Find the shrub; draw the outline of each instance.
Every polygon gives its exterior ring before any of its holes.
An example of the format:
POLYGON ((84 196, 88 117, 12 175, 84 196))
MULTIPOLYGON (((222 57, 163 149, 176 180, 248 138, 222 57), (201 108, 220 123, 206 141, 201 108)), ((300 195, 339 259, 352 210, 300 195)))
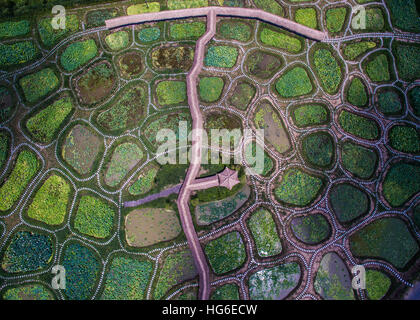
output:
POLYGON ((326 49, 319 49, 314 52, 313 57, 313 63, 321 84, 325 91, 330 94, 335 94, 338 90, 342 80, 342 72, 339 63, 330 50, 326 49))
POLYGON ((360 78, 356 77, 355 77, 351 80, 347 93, 347 98, 348 102, 355 106, 360 107, 362 108, 367 106, 368 102, 367 90, 363 82, 360 78))
POLYGON ((346 183, 342 183, 337 185, 333 186, 330 193, 330 201, 331 207, 333 211, 337 217, 340 223, 347 223, 352 221, 368 213, 370 206, 370 201, 368 196, 365 192, 351 184, 346 183))
POLYGON ((326 12, 326 25, 329 32, 333 34, 341 32, 343 30, 344 24, 346 20, 347 14, 347 8, 345 7, 336 7, 334 8, 328 9, 326 12))
POLYGON ((169 30, 170 38, 175 39, 173 40, 188 39, 196 39, 203 35, 205 33, 206 29, 206 25, 205 23, 200 21, 200 22, 181 23, 171 24, 169 30))
POLYGON ((245 248, 241 234, 236 231, 234 231, 223 235, 211 241, 205 245, 204 249, 205 253, 214 272, 219 275, 223 274, 238 268, 245 262, 246 257, 246 253, 245 248))
POLYGON ((371 178, 375 171, 377 166, 378 160, 378 156, 374 150, 370 149, 354 143, 347 141, 342 144, 341 149, 341 160, 343 167, 357 177, 363 179, 367 179, 371 178))
POLYGON ((174 105, 180 104, 185 102, 187 98, 186 89, 186 83, 183 81, 160 81, 156 87, 156 93, 159 104, 163 106, 174 105))
POLYGON ((62 126, 64 122, 72 112, 74 108, 72 101, 70 97, 66 97, 58 100, 57 101, 36 113, 27 120, 25 125, 34 140, 43 143, 51 143, 57 135, 59 130, 62 126))
POLYGON ((235 47, 219 45, 215 46, 210 46, 207 51, 204 61, 205 65, 211 67, 228 68, 232 68, 236 64, 238 55, 238 49, 235 47))
POLYGON ((287 71, 282 75, 279 78, 276 82, 275 85, 276 90, 281 97, 286 98, 291 98, 300 96, 308 94, 313 90, 312 82, 308 75, 307 71, 302 67, 295 67, 287 71))
POLYGON ((287 204, 297 206, 306 206, 313 202, 324 185, 323 180, 315 176, 310 175, 299 169, 295 168, 292 168, 285 171, 280 182, 274 191, 276 199, 287 204))
POLYGON ((158 2, 149 2, 141 4, 136 4, 132 5, 127 8, 127 15, 133 15, 146 13, 159 12, 160 10, 160 3, 158 2))
POLYGON ((66 289, 64 293, 67 298, 71 300, 88 300, 94 291, 96 282, 102 268, 98 255, 90 249, 78 243, 71 243, 65 248, 61 264, 66 269, 66 289))
POLYGON ((400 270, 406 266, 408 262, 412 259, 419 249, 418 245, 408 229, 404 222, 397 218, 383 218, 374 221, 369 224, 350 236, 349 242, 351 251, 353 255, 364 258, 377 258, 386 260, 400 270))
POLYGON ((18 231, 13 236, 2 258, 2 267, 4 271, 11 273, 15 273, 35 271, 45 269, 52 260, 53 256, 53 244, 50 236, 45 235, 28 231, 18 231))
POLYGON ((49 48, 57 44, 60 40, 69 35, 78 31, 79 29, 79 20, 77 15, 66 15, 66 22, 65 29, 60 29, 56 30, 52 28, 52 18, 41 19, 38 24, 38 30, 41 40, 42 44, 49 48))
POLYGON ((127 31, 120 31, 109 34, 105 38, 105 42, 112 51, 117 51, 121 50, 125 48, 129 45, 129 35, 127 31))
POLYGON ((54 72, 51 68, 45 68, 39 71, 25 76, 20 79, 19 83, 22 89, 26 100, 30 103, 36 102, 50 93, 54 90, 59 86, 60 81, 54 72))
POLYGON ((103 239, 109 237, 114 226, 115 212, 114 208, 104 200, 95 196, 84 195, 80 198, 74 222, 74 227, 81 233, 93 237, 103 239))
POLYGON ((416 164, 412 164, 400 162, 392 165, 387 173, 383 182, 382 188, 382 192, 384 197, 392 207, 400 207, 414 195, 420 191, 420 166, 416 164))
POLYGON ((329 115, 329 111, 324 105, 320 104, 304 104, 296 107, 292 110, 291 115, 294 122, 296 126, 300 128, 304 128, 312 126, 325 124, 329 121, 330 117, 329 115))
POLYGON ((295 37, 290 36, 284 32, 278 32, 268 28, 264 27, 260 33, 260 39, 263 44, 280 49, 285 50, 290 53, 298 53, 302 51, 303 47, 302 41, 295 37))
POLYGON ((85 64, 92 59, 98 55, 98 49, 94 40, 89 38, 89 40, 81 41, 70 44, 64 51, 61 56, 60 60, 61 64, 66 71, 73 71, 78 68, 85 64))
POLYGON ((21 151, 18 156, 13 169, 8 178, 2 185, 0 188, 0 211, 4 212, 10 210, 15 203, 20 197, 23 192, 26 188, 29 183, 37 173, 40 167, 40 163, 35 153, 26 149, 21 151))
POLYGON ((39 52, 38 48, 35 45, 33 41, 22 41, 9 44, 0 44, 0 67, 8 67, 23 64, 28 62, 34 59, 38 56, 39 52))
POLYGON ((222 93, 224 86, 224 82, 223 78, 217 77, 204 77, 200 79, 199 84, 199 91, 200 99, 205 102, 209 103, 217 101, 220 97, 222 93))
POLYGON ((267 257, 279 254, 282 252, 282 247, 280 239, 277 230, 275 222, 272 215, 269 211, 264 209, 260 209, 252 214, 247 223, 252 235, 256 245, 258 254, 261 257, 267 257))
POLYGON ((350 43, 345 45, 343 52, 345 58, 349 60, 354 60, 361 56, 363 54, 372 49, 376 48, 377 45, 376 42, 370 41, 359 41, 361 42, 350 43))
POLYGON ((364 139, 371 140, 375 140, 379 138, 380 131, 378 126, 376 122, 372 119, 343 110, 339 115, 339 120, 338 118, 339 123, 343 130, 351 134, 364 139))
POLYGON ((237 21, 232 21, 222 20, 218 25, 218 34, 224 39, 235 40, 243 42, 250 41, 252 33, 251 28, 249 24, 237 21))
POLYGON ((0 38, 13 38, 25 35, 29 33, 31 29, 30 21, 26 20, 21 20, 19 21, 9 21, 1 22, 0 25, 0 38))
POLYGON ((65 179, 58 175, 54 174, 47 179, 36 193, 31 204, 28 206, 27 215, 31 218, 49 225, 54 226, 62 224, 67 213, 67 207, 69 202, 69 198, 71 190, 69 183, 65 179))
POLYGON ((317 15, 316 9, 311 7, 309 8, 300 8, 296 10, 295 15, 295 21, 300 24, 307 26, 313 29, 317 29, 318 26, 317 15))

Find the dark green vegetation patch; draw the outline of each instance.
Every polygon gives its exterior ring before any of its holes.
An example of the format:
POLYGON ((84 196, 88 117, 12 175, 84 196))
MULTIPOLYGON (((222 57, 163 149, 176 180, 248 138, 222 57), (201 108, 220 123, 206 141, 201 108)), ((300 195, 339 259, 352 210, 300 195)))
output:
POLYGON ((306 104, 298 105, 293 108, 291 112, 291 116, 296 126, 300 128, 304 128, 312 126, 327 124, 330 119, 329 111, 327 107, 323 104, 319 104, 313 103, 315 104, 306 104))
POLYGON ((327 9, 326 14, 326 25, 329 32, 333 34, 338 33, 342 31, 347 17, 348 11, 346 7, 335 7, 333 8, 327 9))
POLYGON ((407 153, 411 153, 416 154, 420 152, 420 136, 418 131, 415 127, 403 125, 394 125, 389 131, 388 135, 390 146, 396 150, 407 153))
POLYGON ((402 113, 403 107, 403 98, 401 94, 397 90, 392 87, 385 87, 378 90, 377 95, 377 102, 379 111, 386 115, 398 115, 402 113))
POLYGON ((378 52, 380 53, 375 53, 368 57, 363 63, 365 71, 369 77, 373 82, 386 82, 392 80, 392 75, 390 69, 391 64, 390 61, 392 61, 388 54, 384 52, 378 52))
POLYGON ((73 71, 77 69, 95 57, 98 53, 98 49, 96 45, 95 40, 90 39, 83 41, 75 42, 69 45, 64 51, 61 56, 60 60, 61 64, 66 71, 73 71))
POLYGON ((408 91, 408 95, 409 101, 414 113, 416 116, 420 116, 420 87, 416 86, 418 87, 414 87, 408 91))
POLYGON ((350 251, 356 256, 364 258, 376 258, 385 260, 391 263, 399 270, 403 269, 419 250, 418 245, 410 233, 407 227, 403 221, 397 218, 383 218, 374 221, 355 233, 350 238, 350 251))
POLYGON ((380 300, 385 296, 389 289, 391 285, 391 279, 387 275, 382 272, 375 270, 366 270, 366 288, 368 296, 370 300, 380 300))
POLYGON ((370 41, 357 41, 359 42, 355 42, 349 43, 344 46, 343 53, 345 58, 349 60, 354 60, 360 57, 367 52, 373 49, 377 46, 376 42, 370 41))
POLYGON ((209 47, 205 56, 204 61, 205 66, 211 67, 226 68, 230 68, 234 67, 237 61, 238 53, 238 49, 235 47, 223 45, 214 45, 209 47))
POLYGON ((0 44, 0 67, 3 68, 19 65, 26 63, 36 58, 39 54, 39 50, 36 46, 33 41, 22 41, 9 44, 0 44))
POLYGON ((375 172, 377 167, 378 161, 378 157, 377 152, 373 149, 371 149, 350 141, 346 141, 341 144, 341 161, 343 168, 347 170, 355 176, 362 179, 370 179, 375 172))
POLYGON ((212 300, 238 300, 240 299, 239 294, 239 289, 237 285, 235 284, 226 284, 217 288, 212 294, 210 298, 212 300))
POLYGON ((418 57, 420 56, 420 46, 408 45, 401 43, 396 43, 395 46, 394 52, 396 59, 397 68, 399 75, 402 80, 408 81, 413 81, 420 78, 420 62, 418 57))
POLYGON ((279 70, 282 65, 282 61, 280 57, 270 52, 266 52, 261 50, 253 50, 247 57, 245 62, 245 66, 246 72, 250 75, 264 80, 269 79, 279 70))
POLYGON ((282 74, 278 79, 275 84, 275 88, 278 94, 283 98, 294 98, 305 95, 311 93, 313 89, 313 85, 308 72, 304 67, 300 66, 296 66, 282 74))
POLYGON ((365 192, 351 184, 347 183, 341 183, 332 187, 330 193, 330 201, 331 207, 336 216, 340 223, 346 223, 351 222, 360 217, 368 213, 370 208, 370 201, 368 196, 365 192))
POLYGON ((385 0, 385 2, 390 11, 390 14, 393 25, 398 28, 405 31, 417 33, 420 32, 420 23, 418 17, 418 8, 416 8, 416 0, 385 0))
POLYGON ((246 23, 233 20, 234 21, 224 20, 218 24, 218 33, 223 39, 234 40, 243 42, 250 41, 252 33, 250 25, 246 23))
POLYGON ((197 22, 177 23, 171 24, 169 28, 169 33, 170 37, 172 40, 176 40, 197 39, 205 33, 206 29, 206 25, 204 22, 196 21, 197 22))
POLYGON ((223 78, 217 77, 204 77, 200 79, 199 84, 199 91, 200 99, 205 102, 210 103, 217 101, 220 97, 222 93, 224 86, 224 82, 223 78))
POLYGON ((243 81, 244 82, 240 81, 242 82, 237 83, 234 90, 228 101, 229 101, 230 104, 239 109, 245 111, 248 107, 253 99, 255 95, 257 90, 255 86, 247 82, 243 81))
POLYGON ((369 140, 375 140, 379 138, 380 130, 378 125, 375 120, 344 110, 339 113, 338 121, 343 130, 357 137, 369 140))
POLYGON ((49 94, 59 86, 60 80, 51 68, 45 68, 33 73, 25 76, 20 79, 19 83, 22 89, 26 100, 30 103, 36 102, 42 98, 49 94))
POLYGON ((296 238, 305 243, 312 245, 320 243, 326 240, 330 235, 331 231, 331 227, 327 219, 321 214, 311 214, 306 216, 301 216, 294 218, 291 222, 291 229, 296 238))
POLYGON ((327 132, 320 131, 306 135, 302 138, 301 146, 304 157, 308 164, 314 167, 323 168, 327 168, 331 166, 334 159, 335 149, 335 145, 332 136, 327 132))
POLYGON ((54 296, 50 290, 44 285, 39 283, 33 283, 27 284, 20 285, 6 289, 2 295, 2 298, 5 300, 54 300, 54 296))
POLYGON ((363 108, 367 106, 369 100, 366 87, 362 80, 358 77, 354 77, 351 81, 349 86, 347 90, 347 98, 348 102, 357 107, 363 108))

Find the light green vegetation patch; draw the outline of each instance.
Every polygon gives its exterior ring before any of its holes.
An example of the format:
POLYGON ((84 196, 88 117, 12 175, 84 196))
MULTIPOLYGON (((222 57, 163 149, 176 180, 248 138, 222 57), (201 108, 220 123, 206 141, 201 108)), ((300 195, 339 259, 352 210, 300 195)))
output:
POLYGON ((389 65, 389 61, 387 55, 383 53, 377 55, 366 63, 365 66, 365 70, 369 77, 373 82, 386 82, 391 80, 391 75, 389 65))
POLYGON ((354 294, 352 288, 350 275, 344 262, 335 252, 329 252, 323 256, 319 267, 315 277, 314 288, 317 293, 327 300, 355 300, 354 294))
POLYGON ((417 164, 413 164, 400 162, 392 165, 389 170, 386 174, 382 187, 383 187, 382 191, 383 195, 388 202, 392 207, 397 207, 401 206, 413 196, 420 191, 420 166, 417 164))
POLYGON ((399 92, 395 89, 391 87, 387 87, 382 89, 378 90, 377 95, 377 99, 378 103, 379 111, 386 115, 394 115, 402 113, 403 105, 402 98, 399 92))
POLYGON ((274 167, 274 161, 264 149, 258 143, 252 142, 247 144, 244 150, 244 161, 248 164, 250 169, 255 173, 264 176, 268 176, 271 172, 274 167), (262 153, 264 157, 262 164, 259 157, 262 153))
POLYGON ((113 152, 109 163, 107 166, 105 175, 104 180, 106 184, 111 187, 116 187, 121 183, 123 179, 143 158, 144 154, 141 148, 135 143, 126 142, 119 145, 115 148, 113 152))
POLYGON ((205 102, 209 103, 217 101, 220 97, 222 93, 224 86, 224 82, 223 78, 219 77, 204 77, 200 79, 199 84, 199 91, 200 99, 205 102))
POLYGON ((97 238, 102 239, 109 237, 114 226, 114 222, 116 215, 116 210, 112 205, 105 200, 93 195, 84 195, 80 198, 74 221, 74 228, 84 235, 86 235, 97 238))
POLYGON ((2 171, 7 161, 10 150, 10 133, 9 135, 6 131, 0 130, 0 172, 2 171))
POLYGON ((331 227, 326 218, 321 214, 312 214, 305 216, 300 216, 293 219, 291 223, 291 229, 296 237, 301 241, 307 244, 317 244, 322 242, 326 240, 329 236, 331 232, 331 227))
POLYGON ((145 258, 135 259, 130 257, 116 256, 112 261, 109 268, 104 285, 104 290, 101 296, 100 300, 142 300, 146 298, 148 284, 153 272, 153 263, 145 258))
POLYGON ((284 172, 280 181, 274 191, 275 196, 278 201, 283 202, 289 205, 298 206, 306 206, 313 202, 323 187, 324 184, 321 178, 311 175, 297 168, 291 168, 284 172))
POLYGON ((289 136, 283 121, 280 115, 268 100, 265 100, 260 103, 255 112, 253 121, 257 129, 263 129, 266 141, 270 144, 275 148, 277 152, 281 153, 285 153, 290 150, 292 146, 290 141, 289 136))
POLYGON ((167 0, 167 5, 169 10, 187 9, 190 8, 206 7, 209 5, 208 0, 167 0))
POLYGON ((416 154, 420 152, 420 136, 418 131, 416 128, 409 126, 397 125, 392 127, 388 133, 388 135, 390 146, 396 150, 407 153, 411 153, 416 154))
POLYGON ((315 71, 319 79, 322 86, 327 93, 332 94, 336 94, 342 81, 342 71, 339 63, 337 59, 330 50, 321 48, 315 51, 313 55, 313 63, 315 71))
POLYGON ((330 119, 329 111, 325 105, 321 104, 317 104, 305 104, 297 106, 292 109, 291 116, 295 125, 300 128, 304 128, 312 126, 321 125, 328 123, 330 119))
MULTIPOLYGON (((102 101, 109 96, 113 89, 116 83, 116 76, 114 71, 110 63, 106 61, 104 61, 94 65, 85 72, 76 80, 76 84, 77 88, 76 91, 78 95, 81 102, 86 105, 91 106, 102 101)), ((140 64, 140 71, 141 69, 141 62, 140 64)))
POLYGON ((256 7, 263 10, 276 15, 283 17, 284 15, 284 10, 283 8, 277 1, 273 0, 255 0, 253 1, 256 7))
POLYGON ((186 102, 187 96, 186 90, 187 90, 185 81, 174 81, 170 80, 168 81, 164 80, 166 81, 161 81, 157 84, 156 89, 156 93, 159 105, 166 106, 181 104, 186 102))
POLYGON ((145 168, 139 176, 137 180, 130 186, 128 190, 130 194, 135 196, 147 193, 149 191, 153 188, 154 184, 154 181, 158 172, 158 168, 157 168, 153 166, 150 166, 145 168))
POLYGON ((420 31, 420 22, 418 18, 418 11, 416 7, 416 0, 385 0, 387 7, 390 11, 391 20, 394 26, 399 29, 410 32, 419 33, 420 31))
POLYGON ((101 129, 109 133, 120 133, 138 126, 141 119, 146 115, 148 98, 148 92, 143 82, 137 82, 123 88, 110 102, 107 106, 96 115, 96 119, 101 129))
POLYGON ((19 83, 23 91, 25 98, 29 103, 33 103, 39 100, 49 94, 59 86, 60 81, 54 72, 51 68, 45 68, 41 70, 31 74, 26 75, 19 80, 19 83))
POLYGON ((275 31, 267 27, 263 27, 259 35, 260 41, 265 45, 277 48, 277 49, 281 49, 293 54, 299 53, 303 49, 303 45, 301 41, 297 37, 292 36, 288 33, 281 31, 275 31))
POLYGON ((31 300, 54 300, 54 296, 51 292, 45 285, 37 283, 33 283, 31 284, 26 284, 15 287, 10 288, 4 291, 2 298, 5 300, 26 300, 24 301, 31 300))
POLYGON ((125 48, 129 45, 129 35, 127 31, 119 31, 110 34, 105 37, 105 42, 109 48, 113 51, 117 51, 121 50, 125 48))
POLYGON ((341 32, 343 30, 344 24, 346 20, 347 14, 347 8, 345 7, 335 7, 333 8, 327 9, 326 14, 326 25, 329 32, 333 34, 341 32))
POLYGON ((358 58, 370 50, 374 49, 377 45, 376 42, 370 41, 360 41, 358 42, 346 44, 343 50, 343 54, 346 59, 350 60, 354 60, 358 58))
POLYGON ((17 42, 10 44, 0 44, 0 67, 8 67, 23 64, 28 62, 36 58, 39 53, 39 49, 36 46, 33 41, 28 41, 23 41, 17 42))
POLYGON ((217 288, 212 294, 210 298, 212 300, 238 300, 240 299, 239 294, 239 289, 237 285, 235 284, 226 284, 217 288))
MULTIPOLYGON (((197 196, 201 203, 196 206, 195 211, 196 220, 198 225, 207 225, 225 218, 232 214, 244 205, 244 204, 248 199, 250 195, 250 188, 245 185, 244 187, 232 195, 227 197, 224 195, 230 195, 231 192, 225 188, 221 187, 216 187, 201 191, 199 191, 197 196), (215 198, 215 200, 203 203, 202 199, 207 200, 215 198)), ((243 185, 239 184, 231 190, 235 191, 243 185)))
POLYGON ((169 289, 176 285, 185 281, 193 279, 197 274, 194 261, 190 251, 190 249, 174 253, 167 256, 163 263, 163 266, 159 274, 158 280, 155 288, 153 293, 154 299, 162 299, 169 289))
POLYGON ((77 15, 66 15, 66 22, 65 29, 53 29, 52 24, 52 18, 46 18, 39 21, 38 26, 38 30, 42 44, 49 48, 53 46, 63 39, 67 36, 78 31, 79 29, 79 20, 77 15))
POLYGON ((81 124, 77 124, 68 132, 63 142, 61 153, 61 156, 69 166, 80 175, 87 175, 95 169, 96 165, 96 159, 102 156, 103 142, 98 134, 89 127, 81 124))
POLYGON ((397 218, 383 218, 374 221, 369 224, 350 236, 349 242, 351 251, 353 255, 364 258, 376 258, 385 260, 389 262, 399 270, 405 267, 418 251, 419 249, 418 245, 403 221, 397 218))
POLYGON ((249 288, 249 295, 251 300, 280 300, 286 298, 297 286, 301 277, 301 270, 299 264, 294 262, 292 263, 285 263, 271 268, 267 268, 254 273, 250 276, 248 284, 249 288))
POLYGON ((218 33, 223 39, 234 40, 244 42, 250 41, 252 33, 250 25, 246 23, 238 21, 222 20, 218 25, 218 33))
POLYGON ((206 29, 206 24, 203 22, 198 21, 194 22, 182 23, 171 24, 169 30, 169 34, 171 39, 175 40, 186 39, 197 39, 203 35, 205 33, 206 29))
POLYGON ((128 214, 125 219, 125 224, 126 240, 129 245, 135 247, 146 247, 164 241, 168 241, 177 237, 182 231, 178 216, 176 212, 172 210, 159 208, 145 208, 143 209, 135 209, 128 214))
POLYGON ((56 101, 33 115, 26 121, 25 125, 31 136, 34 140, 43 143, 51 143, 56 137, 60 129, 64 124, 74 109, 73 103, 70 97, 65 97, 56 101))
POLYGON ((160 28, 156 27, 151 27, 149 28, 145 28, 140 30, 138 34, 138 37, 141 42, 146 42, 146 43, 155 41, 159 39, 161 34, 160 28))
POLYGON ((282 74, 279 78, 275 83, 275 88, 278 94, 283 98, 293 98, 309 94, 313 89, 312 82, 305 68, 299 66, 291 69, 282 74))
POLYGON ((354 77, 351 81, 347 91, 347 98, 348 102, 355 106, 362 108, 366 107, 368 102, 368 98, 367 91, 366 87, 362 80, 358 77, 354 77))
POLYGON ((85 64, 98 55, 98 49, 95 40, 90 39, 83 41, 75 42, 71 44, 65 49, 60 58, 60 62, 63 67, 66 71, 73 71, 85 64))
POLYGON ((271 212, 265 209, 260 209, 254 212, 249 218, 247 223, 252 235, 256 245, 258 254, 261 257, 267 257, 276 255, 282 253, 282 246, 277 230, 276 224, 274 220, 271 212))
POLYGON ((0 38, 13 38, 25 35, 29 33, 31 29, 30 21, 26 20, 21 20, 19 21, 9 21, 1 22, 0 25, 0 38))
POLYGON ((385 296, 389 289, 391 285, 391 280, 387 275, 382 272, 375 270, 366 270, 366 288, 368 296, 370 300, 380 300, 385 296))
POLYGON ((317 12, 315 8, 309 7, 307 8, 298 8, 295 13, 295 21, 298 23, 306 26, 313 29, 317 29, 318 25, 317 12))
POLYGON ((374 150, 352 142, 351 141, 347 141, 341 144, 341 160, 343 168, 347 170, 357 177, 363 179, 370 179, 376 170, 378 162, 378 155, 374 150))
POLYGON ((248 107, 254 97, 256 93, 256 87, 251 84, 247 82, 239 82, 235 87, 232 94, 229 98, 229 103, 235 107, 241 110, 245 111, 248 107))
POLYGON ((338 121, 343 130, 357 137, 364 139, 371 140, 375 140, 379 138, 380 129, 378 125, 375 120, 344 110, 339 113, 338 121))
POLYGON ((99 256, 96 252, 89 248, 80 244, 79 242, 73 242, 66 247, 64 251, 62 260, 60 264, 66 269, 66 288, 64 291, 64 295, 70 300, 87 300, 92 296, 95 290, 95 285, 100 274, 102 267, 99 256))
POLYGON ((273 77, 275 73, 279 70, 282 64, 280 57, 269 52, 258 50, 253 50, 247 57, 245 63, 245 72, 252 76, 265 80, 273 77))
POLYGON ((4 271, 11 273, 32 272, 45 269, 53 259, 53 245, 52 238, 44 234, 28 231, 22 231, 24 230, 14 233, 6 249, 3 254, 1 262, 1 266, 4 271))
POLYGON ((133 15, 146 13, 159 12, 160 10, 160 3, 158 2, 146 2, 148 3, 138 4, 132 5, 127 8, 127 15, 133 15))
POLYGON ((143 125, 142 133, 144 136, 148 147, 155 151, 162 143, 156 140, 158 131, 162 129, 168 129, 173 130, 176 136, 177 142, 181 139, 187 139, 187 136, 184 136, 183 130, 179 130, 179 123, 183 121, 187 121, 187 132, 190 132, 192 124, 191 116, 189 112, 185 110, 181 111, 175 112, 170 113, 158 114, 149 118, 147 122, 143 125))
POLYGON ((205 66, 211 67, 228 68, 232 68, 236 64, 238 55, 238 50, 236 47, 221 45, 213 45, 208 48, 204 61, 205 66))
POLYGON ((70 198, 71 187, 67 180, 57 174, 53 174, 45 181, 36 193, 31 204, 28 206, 27 214, 30 218, 44 223, 51 226, 56 226, 63 223, 67 214, 67 210, 70 198))
POLYGON ((242 266, 245 261, 246 257, 246 253, 244 243, 241 235, 238 231, 234 231, 223 235, 211 241, 205 245, 204 250, 207 257, 213 270, 217 274, 223 274, 229 272, 242 266))
POLYGON ((405 45, 402 43, 397 43, 395 46, 394 54, 396 57, 396 63, 398 72, 401 79, 408 82, 413 81, 420 78, 420 62, 418 58, 420 55, 420 46, 409 45, 405 45))
POLYGON ((13 169, 5 182, 1 185, 0 190, 0 211, 5 212, 11 209, 16 202, 40 168, 41 164, 34 152, 25 149, 20 151, 18 155, 15 163, 13 169))
POLYGON ((351 184, 347 183, 341 183, 332 187, 330 194, 330 203, 331 207, 337 218, 340 223, 347 223, 352 221, 368 213, 370 208, 370 201, 368 196, 365 192, 351 184))
POLYGON ((308 164, 314 167, 325 168, 331 166, 334 159, 335 150, 333 138, 331 136, 328 132, 322 132, 318 131, 320 132, 311 133, 305 136, 302 140, 301 144, 303 156, 308 164))

